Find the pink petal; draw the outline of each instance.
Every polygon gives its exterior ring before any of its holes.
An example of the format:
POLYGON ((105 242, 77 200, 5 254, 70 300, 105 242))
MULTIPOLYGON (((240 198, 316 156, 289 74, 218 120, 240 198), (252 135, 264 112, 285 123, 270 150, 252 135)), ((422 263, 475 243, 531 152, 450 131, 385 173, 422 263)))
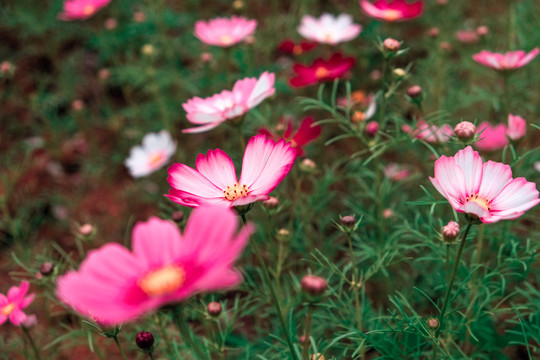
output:
POLYGON ((196 160, 196 169, 210 181, 222 190, 237 183, 237 178, 234 164, 229 156, 225 152, 220 149, 208 150, 206 156, 203 154, 199 154, 196 160))
POLYGON ((457 209, 454 204, 461 204, 467 195, 465 189, 465 180, 463 170, 456 163, 453 157, 440 156, 442 157, 435 162, 435 178, 441 190, 446 194, 446 198, 452 203, 454 208, 457 209))
POLYGON ((203 198, 210 198, 223 197, 222 189, 219 188, 199 172, 183 164, 177 163, 168 168, 168 176, 167 180, 172 188, 199 196, 203 198))
POLYGON ((199 133, 207 131, 212 129, 220 125, 223 122, 215 122, 209 124, 191 128, 183 129, 182 132, 185 133, 199 133))
POLYGON ((19 309, 17 308, 16 307, 10 315, 9 314, 9 319, 12 324, 16 326, 19 326, 27 317, 25 313, 19 309))
POLYGON ((1 314, 0 315, 0 325, 4 324, 7 321, 8 317, 1 314))
POLYGON ((170 221, 162 220, 156 217, 152 217, 146 222, 138 222, 133 229, 132 236, 132 240, 133 254, 141 264, 142 267, 149 269, 173 262, 177 258, 181 251, 181 243, 182 239, 180 231, 176 225, 170 221))
POLYGON ((458 151, 454 158, 457 165, 463 170, 463 174, 465 183, 464 191, 469 195, 478 193, 479 186, 482 180, 483 168, 483 162, 481 158, 477 152, 473 150, 471 146, 467 146, 465 149, 458 151))
POLYGON ((512 179, 512 172, 510 166, 501 163, 490 161, 483 164, 483 172, 482 181, 480 187, 478 191, 481 197, 491 200, 495 198, 500 192, 512 179))
POLYGON ((14 286, 9 289, 7 296, 9 302, 18 303, 22 300, 27 293, 29 289, 29 282, 27 281, 22 281, 19 287, 14 286))
POLYGON ((517 178, 509 182, 491 202, 491 212, 504 218, 515 218, 515 213, 523 212, 533 207, 540 202, 538 190, 536 188, 536 184, 532 182, 528 182, 525 178, 517 178))

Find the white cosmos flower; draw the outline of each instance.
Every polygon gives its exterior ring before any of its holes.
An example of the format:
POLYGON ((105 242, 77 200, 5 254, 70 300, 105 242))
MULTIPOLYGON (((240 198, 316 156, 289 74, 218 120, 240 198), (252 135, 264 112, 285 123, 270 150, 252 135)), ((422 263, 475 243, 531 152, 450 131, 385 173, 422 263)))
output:
POLYGON ((137 145, 132 148, 129 156, 124 163, 133 177, 142 177, 148 175, 164 166, 168 162, 169 158, 173 155, 176 149, 176 144, 172 139, 170 133, 163 129, 160 133, 148 133, 143 138, 141 146, 137 145))

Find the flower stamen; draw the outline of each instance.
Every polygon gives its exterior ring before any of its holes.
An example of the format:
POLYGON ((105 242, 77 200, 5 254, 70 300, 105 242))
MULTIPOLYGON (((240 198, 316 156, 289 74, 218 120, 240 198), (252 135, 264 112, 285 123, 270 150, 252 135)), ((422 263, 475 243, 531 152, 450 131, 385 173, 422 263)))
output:
POLYGON ((9 303, 9 304, 3 307, 0 313, 4 316, 9 316, 15 309, 15 305, 13 303, 9 303))
POLYGON ((167 265, 163 267, 148 273, 138 280, 137 284, 143 292, 150 296, 159 296, 172 293, 180 288, 185 283, 185 272, 183 268, 177 265, 167 265))
POLYGON ((230 201, 233 201, 243 197, 248 196, 247 195, 249 191, 248 186, 244 184, 242 186, 241 184, 237 183, 227 187, 224 191, 223 189, 223 194, 224 198, 230 201))
POLYGON ((326 68, 322 67, 318 67, 315 73, 315 77, 318 79, 322 79, 327 77, 329 76, 329 72, 326 68))
POLYGON ((491 208, 491 202, 490 200, 485 198, 479 197, 479 194, 472 194, 466 197, 466 199, 467 202, 473 202, 477 204, 486 210, 488 210, 488 212, 491 208))

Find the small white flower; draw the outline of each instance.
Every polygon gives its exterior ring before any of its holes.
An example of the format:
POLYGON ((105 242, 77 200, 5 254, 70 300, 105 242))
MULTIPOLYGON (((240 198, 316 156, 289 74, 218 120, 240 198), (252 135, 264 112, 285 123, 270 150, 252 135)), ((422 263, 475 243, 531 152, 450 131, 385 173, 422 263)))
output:
POLYGON ((351 16, 347 14, 342 14, 336 17, 328 13, 324 13, 319 19, 309 15, 304 15, 301 20, 301 24, 297 29, 300 35, 309 40, 321 43, 334 45, 343 42, 349 41, 358 36, 362 29, 361 25, 354 24, 351 16))
POLYGON ((144 136, 142 142, 142 146, 135 146, 131 149, 129 157, 125 161, 124 163, 133 177, 143 177, 159 169, 165 165, 176 150, 176 144, 172 139, 170 133, 163 129, 160 133, 149 133, 144 136))

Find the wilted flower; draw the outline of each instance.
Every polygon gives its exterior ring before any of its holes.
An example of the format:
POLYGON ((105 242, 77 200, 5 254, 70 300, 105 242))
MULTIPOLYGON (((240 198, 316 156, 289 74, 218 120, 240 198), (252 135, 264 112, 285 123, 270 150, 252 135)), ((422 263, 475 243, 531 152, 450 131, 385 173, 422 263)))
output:
POLYGON ((504 148, 508 144, 508 140, 506 136, 506 131, 507 129, 505 124, 500 124, 493 126, 488 122, 482 122, 477 128, 477 133, 480 139, 473 145, 477 148, 484 151, 492 151, 504 148))
POLYGON ((508 119, 508 126, 506 130, 506 135, 513 141, 519 140, 525 136, 526 132, 526 121, 522 117, 515 115, 509 114, 508 119))
POLYGON ((195 36, 203 42, 209 45, 224 47, 228 47, 243 41, 254 32, 257 25, 257 20, 251 20, 241 17, 234 16, 230 18, 218 18, 207 21, 200 20, 195 23, 195 36))
POLYGON ((207 205, 193 211, 183 235, 174 223, 154 217, 145 222, 138 222, 133 229, 132 252, 117 243, 109 243, 99 249, 91 251, 81 265, 79 271, 70 271, 57 281, 57 295, 60 300, 73 308, 79 313, 105 325, 113 325, 132 320, 166 304, 177 303, 201 291, 206 292, 229 288, 241 282, 242 276, 233 267, 233 263, 243 250, 253 229, 249 224, 234 236, 239 217, 232 211, 223 207, 207 205))
POLYGON ((503 71, 510 70, 514 70, 523 67, 534 59, 540 51, 540 48, 535 48, 528 53, 522 50, 516 51, 512 51, 504 53, 494 53, 484 50, 479 53, 473 55, 473 59, 477 62, 483 65, 494 69, 503 71))
POLYGON ((183 108, 187 113, 187 119, 192 123, 200 126, 193 128, 184 129, 183 133, 197 133, 206 131, 216 127, 226 120, 238 117, 260 104, 263 100, 275 93, 274 82, 276 76, 272 73, 264 72, 258 79, 254 78, 246 78, 236 81, 232 91, 226 90, 207 98, 193 97, 183 104, 183 108))
POLYGON ((408 3, 404 0, 377 0, 373 3, 366 0, 361 0, 360 5, 367 15, 376 19, 389 22, 402 21, 410 20, 419 16, 420 16, 423 10, 423 1, 419 1, 412 3, 408 3))
POLYGON ((62 20, 68 21, 79 20, 84 20, 92 16, 99 10, 107 5, 111 0, 65 0, 63 6, 63 13, 58 14, 58 18, 62 20))
POLYGON ((7 296, 0 293, 0 325, 4 324, 8 319, 13 325, 18 326, 22 324, 27 319, 27 315, 22 311, 34 300, 34 293, 27 295, 29 288, 29 282, 26 281, 22 281, 19 287, 13 285, 8 291, 7 296))
POLYGON ((148 175, 164 166, 168 162, 169 158, 173 155, 176 149, 176 144, 172 139, 170 135, 166 130, 163 130, 159 133, 149 133, 144 136, 142 142, 142 146, 137 145, 131 149, 129 157, 125 161, 125 165, 133 177, 140 177, 148 175))
POLYGON ((334 53, 328 61, 321 58, 315 59, 313 63, 308 66, 298 63, 293 66, 293 70, 296 74, 290 81, 290 85, 294 87, 301 87, 325 81, 333 80, 341 77, 355 65, 355 57, 350 57, 344 58, 341 53, 334 53))
POLYGON ((501 220, 518 218, 526 211, 540 202, 539 193, 536 189, 535 183, 529 182, 523 177, 513 179, 510 166, 501 163, 490 161, 484 163, 478 153, 468 146, 452 157, 441 156, 435 163, 434 178, 430 177, 431 182, 441 195, 445 197, 456 211, 473 215, 477 217, 484 223, 493 223, 501 220))
POLYGON ((342 14, 337 17, 325 12, 319 19, 309 15, 304 15, 301 20, 301 24, 297 29, 301 36, 309 40, 321 43, 334 45, 343 42, 349 41, 358 36, 362 28, 360 25, 353 23, 352 15, 342 14))
POLYGON ((196 170, 186 165, 178 163, 171 166, 168 170, 169 175, 167 179, 171 187, 167 196, 173 201, 184 206, 196 207, 204 203, 211 203, 230 207, 250 204, 256 201, 267 200, 269 194, 281 181, 287 175, 294 163, 297 151, 282 139, 277 143, 263 135, 258 135, 251 138, 245 150, 242 171, 239 182, 237 179, 235 167, 229 156, 220 149, 208 150, 207 155, 199 154, 196 160, 196 170))
POLYGON ((263 128, 259 130, 259 134, 262 134, 275 140, 284 139, 291 144, 291 147, 296 148, 298 157, 304 154, 303 147, 320 136, 322 129, 319 125, 313 127, 314 119, 310 116, 306 116, 301 122, 297 130, 293 135, 293 122, 289 118, 286 122, 286 129, 282 135, 275 135, 268 130, 263 128))

